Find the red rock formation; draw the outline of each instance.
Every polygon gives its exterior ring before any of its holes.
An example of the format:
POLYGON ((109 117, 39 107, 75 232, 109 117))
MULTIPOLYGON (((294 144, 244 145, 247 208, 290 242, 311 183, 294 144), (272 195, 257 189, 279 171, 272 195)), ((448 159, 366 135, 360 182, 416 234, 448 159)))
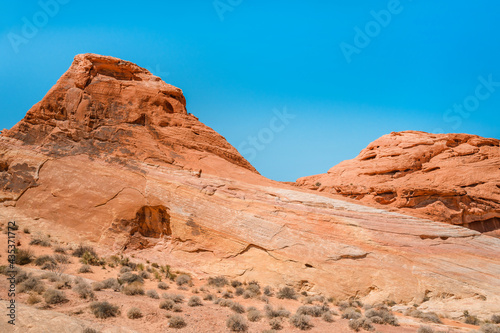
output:
POLYGON ((194 166, 222 175, 229 171, 213 168, 213 160, 206 164, 202 160, 208 156, 216 156, 233 164, 257 173, 255 169, 220 135, 200 122, 196 117, 186 112, 186 101, 180 89, 166 83, 146 70, 132 63, 111 57, 89 54, 75 56, 73 64, 41 101, 30 109, 24 119, 4 135, 31 145, 36 144, 41 152, 60 157, 85 153, 93 157, 101 157, 109 161, 116 159, 126 159, 129 164, 133 160, 180 166, 190 168, 194 166))
MULTIPOLYGON (((463 311, 463 302, 467 301, 469 310, 485 315, 500 310, 500 265, 500 240, 463 228, 350 203, 304 189, 278 183, 262 177, 219 135, 185 112, 185 103, 180 90, 165 83, 133 64, 118 59, 93 55, 81 55, 43 100, 32 108, 24 120, 0 137, 0 218, 17 221, 21 225, 34 225, 59 239, 75 243, 93 241, 109 253, 132 253, 138 258, 175 266, 199 276, 222 275, 280 286, 291 285, 303 290, 323 292, 341 298, 357 295, 372 302, 390 299, 407 302, 437 299, 440 305, 446 296, 448 311, 463 311)), ((478 148, 483 152, 489 148, 483 144, 478 148)))
POLYGON ((373 142, 354 159, 343 162, 333 167, 325 174, 301 178, 297 181, 298 185, 325 192, 342 195, 382 206, 395 207, 438 221, 461 225, 482 232, 494 232, 500 229, 500 141, 467 134, 431 134, 423 132, 407 131, 383 136, 373 142))

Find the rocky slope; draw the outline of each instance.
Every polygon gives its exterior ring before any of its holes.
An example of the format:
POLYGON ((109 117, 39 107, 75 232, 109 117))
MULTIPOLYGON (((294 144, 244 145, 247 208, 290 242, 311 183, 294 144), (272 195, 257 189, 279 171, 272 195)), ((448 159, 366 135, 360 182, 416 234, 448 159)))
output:
POLYGON ((20 223, 33 223, 58 238, 73 242, 88 241, 94 242, 114 253, 133 253, 136 257, 180 267, 196 275, 221 274, 246 280, 256 280, 276 286, 291 285, 302 291, 321 292, 341 298, 355 295, 373 301, 391 299, 397 302, 426 302, 429 308, 441 306, 446 301, 448 313, 461 314, 465 307, 485 316, 499 310, 500 298, 500 240, 464 228, 350 203, 304 189, 277 183, 261 176, 219 135, 186 113, 184 98, 180 90, 167 84, 135 65, 113 58, 87 54, 76 57, 74 63, 43 100, 31 109, 24 120, 0 137, 0 158, 2 187, 0 215, 3 220, 15 219, 20 223))
POLYGON ((500 141, 467 134, 431 134, 422 132, 409 131, 385 135, 373 142, 354 159, 343 162, 333 167, 325 174, 301 178, 297 181, 298 185, 323 192, 338 194, 370 203, 402 209, 402 211, 439 221, 460 225, 481 232, 500 235, 500 141))

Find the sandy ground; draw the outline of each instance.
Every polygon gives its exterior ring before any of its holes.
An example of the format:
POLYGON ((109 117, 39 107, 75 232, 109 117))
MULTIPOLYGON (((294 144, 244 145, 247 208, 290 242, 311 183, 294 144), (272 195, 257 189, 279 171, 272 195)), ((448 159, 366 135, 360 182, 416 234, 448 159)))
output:
MULTIPOLYGON (((203 296, 209 293, 221 298, 221 293, 226 290, 235 291, 231 286, 220 288, 208 286, 204 280, 194 279, 187 290, 180 290, 176 283, 165 278, 161 279, 169 285, 169 290, 158 289, 158 281, 151 273, 151 279, 145 279, 144 290, 156 290, 160 296, 160 299, 153 299, 147 296, 128 296, 122 293, 109 290, 95 291, 96 300, 109 302, 120 307, 122 313, 115 318, 98 319, 91 313, 89 306, 92 301, 79 298, 78 294, 70 289, 63 289, 68 299, 64 304, 48 305, 43 301, 37 304, 29 305, 27 309, 43 309, 46 314, 57 312, 79 320, 100 331, 109 331, 113 328, 122 327, 139 332, 194 332, 198 333, 209 332, 231 332, 226 326, 226 320, 234 313, 231 309, 217 305, 210 301, 203 301, 203 306, 193 307, 187 306, 187 300, 194 295, 203 296), (164 293, 184 295, 185 300, 181 305, 182 312, 176 313, 158 308, 164 293), (180 330, 169 327, 169 316, 182 316, 188 325, 180 330), (126 313, 132 306, 141 309, 143 317, 138 319, 128 319, 126 313)), ((375 325, 375 332, 399 333, 416 332, 422 324, 433 327, 436 332, 465 332, 478 327, 443 318, 443 325, 422 323, 417 319, 395 313, 401 325, 397 327, 385 325, 375 325)), ((120 267, 111 268, 107 264, 105 269, 100 266, 92 266, 92 272, 82 274, 77 272, 81 265, 79 258, 68 255, 71 262, 64 268, 64 273, 72 277, 80 276, 90 282, 102 281, 108 278, 116 278, 119 274, 120 267)), ((69 249, 70 245, 61 242, 52 235, 50 239, 52 247, 29 245, 30 239, 40 231, 30 229, 30 234, 25 233, 22 226, 16 232, 16 241, 20 249, 31 249, 37 257, 44 254, 53 255, 55 246, 61 246, 69 249)), ((328 323, 319 318, 312 318, 313 328, 307 332, 353 332, 348 326, 349 320, 340 318, 337 314, 333 323, 328 323)), ((273 296, 267 301, 274 307, 284 307, 293 314, 303 303, 304 297, 294 300, 280 300, 273 296)), ((0 235, 0 265, 7 265, 7 244, 6 223, 3 223, 0 235)), ((264 313, 265 301, 254 298, 246 299, 236 296, 232 300, 246 307, 253 306, 264 313)), ((265 317, 257 322, 248 322, 248 332, 261 332, 270 329, 269 320, 265 317)), ((0 300, 7 300, 8 281, 4 277, 0 281, 0 300)), ((37 275, 44 273, 39 267, 31 263, 20 268, 37 275)), ((284 319, 282 332, 301 332, 298 328, 293 327, 288 319, 284 319)), ((29 294, 17 293, 16 302, 26 304, 29 294)), ((330 308, 340 314, 341 312, 336 306, 330 303, 330 308)), ((47 287, 54 286, 55 282, 44 281, 47 287)), ((130 258, 132 262, 141 263, 136 259, 130 258)), ((149 266, 148 262, 143 262, 145 267, 149 266)), ((5 321, 5 316, 0 320, 5 321)))

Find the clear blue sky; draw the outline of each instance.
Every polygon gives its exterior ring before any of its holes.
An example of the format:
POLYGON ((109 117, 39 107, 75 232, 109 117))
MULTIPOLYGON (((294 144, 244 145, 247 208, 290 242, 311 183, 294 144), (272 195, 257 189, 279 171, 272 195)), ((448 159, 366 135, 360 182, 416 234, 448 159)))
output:
POLYGON ((220 133, 244 154, 262 174, 272 179, 292 181, 299 177, 325 172, 335 164, 354 157, 373 140, 392 131, 412 130, 471 133, 487 137, 500 138, 500 75, 500 3, 495 1, 442 1, 436 2, 417 0, 385 1, 269 1, 227 0, 215 1, 92 1, 60 0, 60 8, 44 8, 36 1, 3 1, 0 5, 0 128, 10 128, 21 119, 32 105, 39 101, 70 65, 75 54, 90 52, 114 56, 137 63, 184 91, 189 111, 220 133), (285 110, 295 117, 284 124, 272 110, 285 110), (378 24, 370 12, 381 12, 378 24), (32 23, 38 31, 29 30, 32 23))

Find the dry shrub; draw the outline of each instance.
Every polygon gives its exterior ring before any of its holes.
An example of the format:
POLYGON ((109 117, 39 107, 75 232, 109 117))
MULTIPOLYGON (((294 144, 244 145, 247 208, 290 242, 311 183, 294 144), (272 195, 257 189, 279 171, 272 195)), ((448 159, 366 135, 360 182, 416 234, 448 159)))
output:
POLYGON ((244 317, 239 314, 233 314, 227 319, 226 324, 226 325, 231 331, 236 332, 246 332, 248 329, 248 324, 245 319, 244 317))

